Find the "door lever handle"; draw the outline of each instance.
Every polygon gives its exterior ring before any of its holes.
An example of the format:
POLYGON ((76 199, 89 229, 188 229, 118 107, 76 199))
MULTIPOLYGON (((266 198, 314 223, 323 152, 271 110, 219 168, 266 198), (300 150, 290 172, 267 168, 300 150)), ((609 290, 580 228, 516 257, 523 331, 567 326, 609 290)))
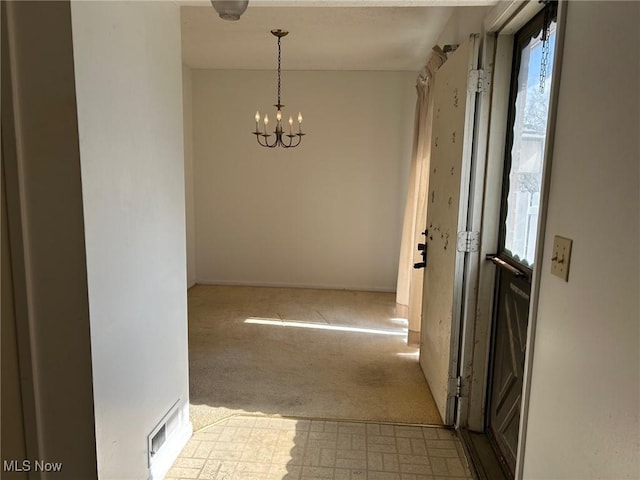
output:
POLYGON ((516 277, 525 277, 526 275, 524 272, 503 260, 499 258, 497 254, 490 254, 485 257, 489 260, 496 265, 507 270, 512 273, 516 277))
POLYGON ((414 263, 413 268, 416 269, 425 268, 426 266, 427 254, 427 245, 424 243, 418 243, 417 248, 417 250, 421 252, 421 257, 422 255, 423 260, 422 262, 414 263))

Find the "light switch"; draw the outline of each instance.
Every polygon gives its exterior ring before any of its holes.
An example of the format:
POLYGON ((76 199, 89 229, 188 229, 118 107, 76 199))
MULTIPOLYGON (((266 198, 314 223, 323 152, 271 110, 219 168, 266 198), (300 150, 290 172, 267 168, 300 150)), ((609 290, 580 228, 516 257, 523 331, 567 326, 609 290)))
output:
POLYGON ((551 273, 568 282, 568 279, 572 244, 572 240, 561 236, 555 236, 554 238, 552 258, 551 273))

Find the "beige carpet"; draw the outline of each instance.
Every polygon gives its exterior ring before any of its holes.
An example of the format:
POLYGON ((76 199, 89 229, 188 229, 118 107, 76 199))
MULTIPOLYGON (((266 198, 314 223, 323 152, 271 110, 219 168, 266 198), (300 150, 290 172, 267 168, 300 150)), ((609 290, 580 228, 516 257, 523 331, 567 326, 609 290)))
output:
POLYGON ((189 290, 189 338, 191 417, 196 431, 231 414, 244 413, 350 420, 438 425, 442 422, 418 363, 417 349, 406 346, 406 321, 394 318, 395 295, 386 293, 280 288, 208 286, 198 285, 189 290))

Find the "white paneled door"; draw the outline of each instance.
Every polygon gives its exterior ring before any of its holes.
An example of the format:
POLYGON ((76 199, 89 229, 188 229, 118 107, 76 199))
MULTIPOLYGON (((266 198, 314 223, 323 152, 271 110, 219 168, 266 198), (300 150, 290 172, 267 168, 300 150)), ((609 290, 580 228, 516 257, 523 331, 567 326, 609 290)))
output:
POLYGON ((435 75, 433 113, 433 126, 427 212, 426 249, 421 337, 420 363, 444 422, 450 426, 454 423, 456 379, 459 347, 462 286, 464 267, 464 240, 458 245, 459 232, 466 231, 469 192, 477 77, 474 70, 478 66, 479 38, 474 34, 453 53, 435 75))

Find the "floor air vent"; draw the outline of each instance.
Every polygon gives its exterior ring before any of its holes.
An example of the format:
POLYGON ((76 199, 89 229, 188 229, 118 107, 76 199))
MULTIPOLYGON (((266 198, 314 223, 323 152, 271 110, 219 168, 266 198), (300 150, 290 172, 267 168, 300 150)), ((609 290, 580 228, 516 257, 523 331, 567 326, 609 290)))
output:
POLYGON ((181 409, 179 408, 180 404, 180 400, 179 398, 148 436, 148 450, 149 466, 151 466, 154 458, 158 453, 167 440, 179 426, 181 409))
POLYGON ((189 409, 188 400, 183 400, 179 398, 171 407, 149 434, 147 438, 148 446, 148 450, 149 480, 160 480, 165 478, 165 476, 193 433, 192 425, 189 419, 189 409))
POLYGON ((163 424, 159 431, 151 438, 151 442, 150 451, 151 459, 156 454, 164 443, 166 439, 166 426, 163 424))

